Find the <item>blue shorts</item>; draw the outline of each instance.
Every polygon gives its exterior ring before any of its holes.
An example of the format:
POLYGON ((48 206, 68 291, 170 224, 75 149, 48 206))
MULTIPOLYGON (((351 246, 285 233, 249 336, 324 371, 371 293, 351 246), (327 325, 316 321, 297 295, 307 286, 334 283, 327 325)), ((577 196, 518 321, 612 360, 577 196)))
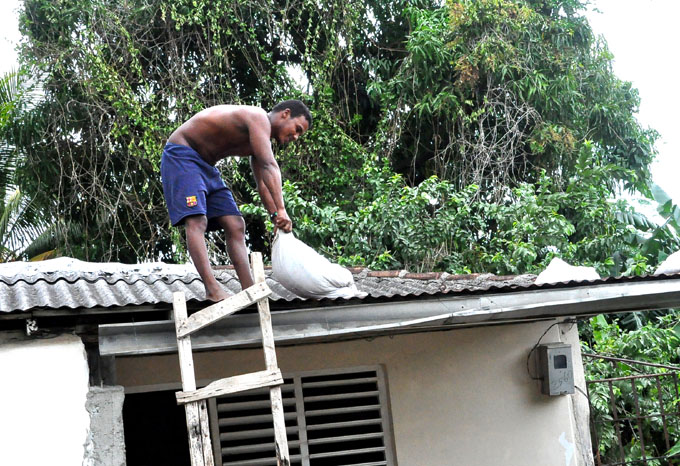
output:
POLYGON ((218 169, 204 161, 198 153, 190 147, 171 143, 167 143, 163 151, 161 162, 161 175, 164 194, 172 225, 177 226, 183 224, 185 217, 195 215, 205 215, 208 219, 208 231, 219 229, 218 223, 214 221, 217 217, 233 215, 242 216, 234 200, 231 192, 222 179, 218 169))

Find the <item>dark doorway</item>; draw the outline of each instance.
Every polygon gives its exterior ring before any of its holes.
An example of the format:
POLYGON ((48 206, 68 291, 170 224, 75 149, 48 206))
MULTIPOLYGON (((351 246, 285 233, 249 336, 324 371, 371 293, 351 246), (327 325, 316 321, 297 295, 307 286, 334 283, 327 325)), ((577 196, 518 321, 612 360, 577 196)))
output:
POLYGON ((123 414, 127 466, 190 466, 190 460, 184 406, 177 405, 174 391, 153 392, 125 395, 123 414))

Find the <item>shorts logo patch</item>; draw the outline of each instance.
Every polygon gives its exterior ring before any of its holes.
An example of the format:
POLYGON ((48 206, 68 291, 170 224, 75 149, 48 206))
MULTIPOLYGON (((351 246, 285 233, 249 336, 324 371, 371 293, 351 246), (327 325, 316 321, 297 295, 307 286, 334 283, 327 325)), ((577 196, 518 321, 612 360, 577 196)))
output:
POLYGON ((188 207, 193 207, 197 205, 197 197, 195 196, 190 196, 186 197, 186 203, 188 207))

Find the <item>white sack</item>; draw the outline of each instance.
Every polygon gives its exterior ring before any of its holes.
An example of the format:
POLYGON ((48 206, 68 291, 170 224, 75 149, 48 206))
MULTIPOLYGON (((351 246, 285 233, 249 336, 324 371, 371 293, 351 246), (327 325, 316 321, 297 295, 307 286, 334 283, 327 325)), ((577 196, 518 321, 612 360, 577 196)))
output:
POLYGON ((357 290, 352 273, 345 268, 331 262, 291 234, 278 231, 274 241, 272 253, 272 276, 285 288, 298 296, 306 298, 341 298, 363 297, 367 294, 357 290))
POLYGON ((544 271, 540 273, 535 282, 538 285, 548 283, 553 283, 573 281, 598 280, 600 276, 593 267, 577 266, 573 266, 558 258, 553 258, 549 265, 544 271))
POLYGON ((654 273, 654 275, 671 274, 680 272, 680 251, 677 251, 666 258, 665 262, 662 262, 654 273))

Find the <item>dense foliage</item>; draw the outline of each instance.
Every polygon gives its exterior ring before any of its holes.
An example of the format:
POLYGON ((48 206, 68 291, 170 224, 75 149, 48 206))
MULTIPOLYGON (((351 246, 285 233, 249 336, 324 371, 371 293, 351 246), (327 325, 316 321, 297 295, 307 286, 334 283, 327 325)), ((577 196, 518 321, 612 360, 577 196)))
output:
MULTIPOLYGON (((34 247, 14 250, 12 254, 27 257, 49 250, 90 260, 183 260, 182 233, 169 227, 159 182, 158 163, 164 140, 176 126, 201 108, 224 102, 269 106, 286 97, 305 99, 315 114, 315 126, 297 145, 277 151, 285 179, 284 194, 299 237, 340 263, 378 268, 516 273, 538 271, 554 254, 574 263, 593 264, 603 273, 643 273, 678 244, 674 223, 656 226, 614 197, 624 189, 652 195, 649 170, 656 133, 641 128, 634 117, 638 103, 637 91, 614 76, 607 46, 594 36, 583 15, 585 2, 574 0, 451 0, 445 3, 427 0, 258 2, 243 0, 133 0, 121 3, 96 0, 25 0, 21 17, 23 69, 42 90, 42 96, 0 122, 4 142, 18 155, 13 177, 25 199, 51 224, 34 247)), ((245 160, 227 160, 220 166, 245 214, 252 249, 268 251, 267 220, 245 160)), ((217 262, 226 260, 222 243, 215 237, 213 252, 217 262)), ((666 217, 673 219, 674 205, 666 201, 666 217)))
MULTIPOLYGON (((677 390, 678 371, 632 363, 616 362, 599 359, 584 358, 585 367, 588 380, 616 379, 608 383, 590 383, 589 388, 592 423, 599 446, 598 454, 603 464, 615 463, 623 461, 639 462, 642 458, 642 444, 647 459, 680 454, 680 427, 676 418, 680 401, 677 390), (671 414, 665 422, 668 433, 668 441, 663 434, 664 420, 660 414, 671 414), (642 374, 668 374, 659 378, 635 377, 642 374), (620 422, 614 422, 613 405, 616 409, 616 417, 620 422), (619 436, 623 442, 619 447, 619 436)), ((680 325, 677 312, 671 312, 636 329, 624 329, 616 322, 609 322, 603 315, 591 319, 583 346, 584 352, 612 356, 619 358, 680 367, 680 325)), ((657 466, 668 464, 666 460, 649 459, 648 464, 657 466)))

